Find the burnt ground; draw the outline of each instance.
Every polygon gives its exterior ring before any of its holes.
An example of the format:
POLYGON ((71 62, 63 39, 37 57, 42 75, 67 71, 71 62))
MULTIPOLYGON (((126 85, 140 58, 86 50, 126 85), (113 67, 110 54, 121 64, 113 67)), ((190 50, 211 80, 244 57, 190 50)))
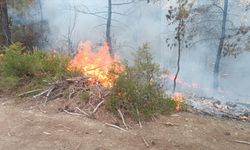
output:
POLYGON ((0 98, 0 150, 45 150, 49 149, 58 150, 108 150, 112 149, 116 150, 121 149, 128 149, 139 150, 143 149, 162 150, 220 150, 224 149, 231 150, 250 150, 250 145, 235 142, 235 140, 250 141, 250 124, 233 120, 200 115, 184 112, 168 116, 161 116, 154 121, 144 123, 142 129, 137 125, 132 125, 132 129, 126 132, 105 126, 105 122, 87 118, 82 116, 75 116, 60 112, 52 107, 47 110, 44 109, 28 102, 18 103, 13 98, 0 98), (147 148, 143 141, 143 137, 151 145, 147 148), (170 122, 175 126, 167 126, 161 123, 165 123, 170 122))

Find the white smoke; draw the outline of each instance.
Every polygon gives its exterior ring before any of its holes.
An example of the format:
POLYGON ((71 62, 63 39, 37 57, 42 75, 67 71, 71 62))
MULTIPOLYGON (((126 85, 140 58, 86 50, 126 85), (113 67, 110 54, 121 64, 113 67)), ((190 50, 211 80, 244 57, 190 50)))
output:
MULTIPOLYGON (((175 73, 176 67, 176 58, 177 50, 168 48, 165 42, 165 38, 174 38, 174 27, 168 26, 165 15, 171 5, 175 4, 175 0, 170 1, 166 0, 159 1, 161 2, 147 4, 146 1, 134 3, 129 5, 121 6, 114 6, 114 12, 118 12, 126 15, 114 15, 112 26, 112 36, 114 41, 115 49, 123 58, 130 58, 130 53, 135 50, 141 45, 147 41, 150 45, 156 61, 164 67, 175 73)), ((43 7, 44 17, 48 20, 50 28, 50 48, 65 48, 66 38, 68 34, 68 30, 75 24, 71 37, 75 47, 81 41, 89 40, 96 44, 105 41, 105 26, 106 20, 92 15, 79 13, 75 14, 74 8, 77 7, 86 10, 86 6, 90 12, 94 12, 107 11, 107 1, 103 0, 43 0, 43 7)), ((199 84, 200 88, 195 90, 184 88, 184 90, 195 92, 202 96, 216 96, 212 92, 213 68, 218 42, 207 42, 205 41, 192 47, 189 49, 183 49, 181 59, 181 69, 179 77, 189 83, 195 83, 199 84)), ((249 52, 244 52, 236 58, 222 58, 221 69, 221 87, 224 92, 219 95, 221 99, 223 95, 226 100, 234 100, 238 99, 242 102, 250 103, 250 97, 248 91, 250 88, 250 70, 249 66, 250 62, 250 56, 249 52)), ((189 0, 187 6, 188 10, 195 6, 196 8, 195 0, 189 0)), ((104 12, 103 17, 107 16, 104 12)), ((237 19, 237 16, 231 19, 237 19)))

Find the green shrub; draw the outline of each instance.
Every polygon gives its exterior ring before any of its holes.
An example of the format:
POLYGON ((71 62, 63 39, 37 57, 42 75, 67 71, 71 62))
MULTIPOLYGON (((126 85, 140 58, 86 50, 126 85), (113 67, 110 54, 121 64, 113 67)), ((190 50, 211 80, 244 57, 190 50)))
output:
POLYGON ((141 117, 145 119, 158 114, 165 112, 172 112, 175 108, 175 103, 169 98, 165 96, 161 86, 158 78, 160 70, 158 65, 154 63, 152 56, 149 51, 149 47, 145 43, 142 48, 139 48, 135 55, 134 61, 132 66, 125 65, 125 71, 121 74, 119 76, 115 83, 107 102, 107 108, 116 113, 118 109, 122 110, 124 114, 128 115, 134 118, 138 118, 137 109, 141 113, 141 117))
POLYGON ((35 49, 31 50, 27 50, 21 43, 14 43, 8 47, 4 47, 3 50, 4 54, 2 54, 0 61, 0 76, 1 80, 0 84, 1 88, 4 85, 10 89, 19 85, 24 81, 25 85, 29 84, 36 87, 36 84, 42 84, 42 80, 58 80, 64 75, 68 74, 66 66, 69 59, 68 55, 64 54, 59 54, 46 52, 43 50, 35 49), (6 81, 8 84, 6 85, 6 81))
POLYGON ((43 63, 43 72, 47 73, 48 78, 49 77, 52 77, 56 79, 60 79, 64 76, 66 76, 70 74, 70 73, 67 68, 68 63, 70 59, 69 55, 65 54, 50 54, 43 63))
POLYGON ((17 43, 12 45, 7 48, 5 48, 5 53, 3 57, 2 63, 3 67, 3 73, 7 76, 16 76, 21 78, 22 77, 33 77, 36 72, 37 72, 39 68, 41 68, 39 60, 40 60, 42 56, 39 54, 35 52, 31 54, 24 52, 25 51, 25 47, 22 47, 21 43, 17 43))

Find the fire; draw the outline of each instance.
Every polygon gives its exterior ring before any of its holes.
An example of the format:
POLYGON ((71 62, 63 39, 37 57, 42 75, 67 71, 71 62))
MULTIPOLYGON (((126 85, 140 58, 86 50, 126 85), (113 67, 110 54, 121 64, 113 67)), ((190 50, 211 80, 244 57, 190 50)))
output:
POLYGON ((246 116, 239 116, 239 117, 241 121, 245 121, 249 118, 246 116))
POLYGON ((109 52, 109 48, 107 43, 103 43, 103 46, 96 52, 92 51, 92 49, 91 42, 87 41, 88 42, 81 43, 79 44, 78 51, 77 55, 69 62, 68 69, 70 71, 75 71, 80 72, 80 73, 89 77, 88 81, 90 85, 97 83, 99 83, 105 87, 112 87, 113 83, 118 77, 118 75, 112 74, 111 76, 110 71, 111 70, 112 70, 116 73, 120 73, 123 71, 123 67, 120 63, 120 62, 117 56, 112 57, 109 52))
MULTIPOLYGON (((186 87, 195 89, 199 88, 199 85, 196 83, 188 83, 186 82, 181 79, 177 78, 176 83, 178 83, 186 87)), ((164 78, 166 78, 173 81, 175 77, 175 75, 169 74, 164 74, 164 78)))
POLYGON ((176 105, 176 110, 177 112, 180 111, 181 104, 183 103, 184 99, 184 97, 182 93, 176 92, 176 94, 175 92, 171 98, 175 101, 176 105))

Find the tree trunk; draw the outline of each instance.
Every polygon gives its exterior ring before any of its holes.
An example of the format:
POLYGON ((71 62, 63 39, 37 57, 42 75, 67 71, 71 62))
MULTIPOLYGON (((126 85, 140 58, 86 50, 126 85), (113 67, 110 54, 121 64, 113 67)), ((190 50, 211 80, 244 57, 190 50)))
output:
POLYGON ((38 0, 38 3, 40 11, 40 17, 41 23, 44 19, 43 14, 43 8, 41 0, 38 0))
POLYGON ((3 34, 4 40, 4 44, 7 45, 11 44, 11 34, 9 26, 8 13, 7 8, 7 4, 6 0, 0 0, 0 9, 1 25, 2 34, 1 32, 2 36, 3 34))
POLYGON ((38 0, 38 4, 40 16, 40 32, 43 32, 41 33, 40 34, 39 46, 41 47, 44 47, 46 43, 46 38, 45 35, 46 37, 45 33, 46 35, 44 28, 44 24, 45 24, 44 20, 43 11, 43 5, 41 0, 38 0))
POLYGON ((112 0, 108 0, 108 15, 106 27, 106 40, 109 46, 109 51, 111 56, 113 56, 112 44, 111 33, 111 28, 112 14, 112 0))
POLYGON ((215 90, 218 90, 219 86, 219 76, 220 64, 222 52, 224 44, 226 29, 226 23, 228 11, 228 0, 224 0, 224 9, 223 13, 222 30, 220 40, 218 48, 217 55, 214 67, 214 81, 213 85, 215 90))
POLYGON ((177 31, 177 36, 178 52, 177 67, 177 71, 174 78, 174 82, 173 93, 175 93, 176 87, 176 81, 178 77, 180 69, 180 65, 181 53, 181 40, 182 40, 181 38, 182 34, 181 36, 182 29, 184 22, 182 19, 178 21, 180 22, 179 23, 177 31))

